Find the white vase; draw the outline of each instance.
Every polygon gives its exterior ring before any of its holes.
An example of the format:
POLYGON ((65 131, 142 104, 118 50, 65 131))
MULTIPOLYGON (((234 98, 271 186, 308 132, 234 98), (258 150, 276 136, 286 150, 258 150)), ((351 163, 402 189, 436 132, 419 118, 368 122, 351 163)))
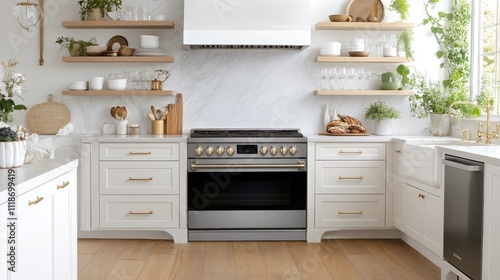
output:
POLYGON ((380 120, 380 123, 376 122, 375 134, 378 135, 392 135, 392 119, 384 119, 380 120))
POLYGON ((0 168, 9 168, 22 166, 24 163, 26 152, 26 141, 12 141, 8 142, 0 142, 0 168))
POLYGON ((449 132, 450 124, 449 114, 430 114, 431 127, 431 131, 432 135, 437 136, 447 136, 449 132))

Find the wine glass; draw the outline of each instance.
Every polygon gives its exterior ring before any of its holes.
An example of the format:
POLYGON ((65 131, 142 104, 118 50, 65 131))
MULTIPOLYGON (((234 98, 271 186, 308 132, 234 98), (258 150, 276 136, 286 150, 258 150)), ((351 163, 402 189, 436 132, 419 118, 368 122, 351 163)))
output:
POLYGON ((321 77, 320 75, 321 81, 321 88, 322 90, 326 90, 328 89, 327 82, 328 69, 326 68, 322 68, 321 71, 321 77))
POLYGON ((356 77, 355 68, 349 67, 351 68, 347 68, 347 73, 348 83, 347 88, 348 90, 352 90, 355 89, 355 86, 353 82, 355 75, 356 77))
POLYGON ((346 87, 346 82, 345 80, 347 76, 347 71, 346 67, 342 67, 338 69, 339 71, 338 76, 339 74, 339 85, 338 89, 340 90, 344 90, 346 87))

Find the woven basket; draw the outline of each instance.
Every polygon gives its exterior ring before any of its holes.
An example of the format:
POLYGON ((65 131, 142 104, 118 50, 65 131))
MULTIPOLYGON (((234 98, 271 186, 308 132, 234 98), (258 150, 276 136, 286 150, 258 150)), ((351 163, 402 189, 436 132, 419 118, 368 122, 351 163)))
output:
POLYGON ((29 109, 27 113, 26 120, 26 125, 30 132, 42 135, 53 135, 57 134, 59 130, 67 125, 70 121, 70 113, 66 106, 62 104, 52 101, 52 94, 49 94, 48 98, 48 102, 36 105, 29 109))

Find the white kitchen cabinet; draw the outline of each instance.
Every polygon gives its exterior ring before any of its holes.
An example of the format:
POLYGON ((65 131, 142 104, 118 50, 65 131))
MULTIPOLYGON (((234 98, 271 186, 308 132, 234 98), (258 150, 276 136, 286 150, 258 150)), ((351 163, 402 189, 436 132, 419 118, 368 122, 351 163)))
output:
POLYGON ((482 279, 500 279, 500 202, 500 166, 485 164, 484 199, 483 238, 483 258, 482 279))
POLYGON ((165 238, 165 233, 169 234, 176 243, 187 243, 186 178, 187 176, 185 158, 187 158, 185 142, 181 138, 145 136, 138 137, 122 138, 108 136, 103 138, 83 140, 85 149, 90 151, 84 161, 91 163, 86 166, 88 171, 86 179, 83 206, 83 226, 79 236, 90 238, 165 238))
POLYGON ((354 143, 318 142, 308 146, 310 159, 312 152, 314 161, 309 163, 309 181, 314 187, 313 191, 309 191, 308 208, 308 219, 313 222, 308 222, 307 235, 307 242, 319 242, 325 232, 354 229, 361 229, 365 230, 385 228, 386 224, 386 154, 386 143, 354 143))
POLYGON ((401 184, 397 186, 396 196, 397 201, 395 211, 400 219, 396 219, 395 224, 398 228, 438 255, 442 255, 442 239, 443 227, 441 205, 440 198, 436 196, 416 188, 407 184, 401 184))
MULTIPOLYGON (((16 202, 15 211, 17 216, 15 236, 16 245, 16 272, 7 272, 6 255, 2 254, 0 258, 3 264, 1 270, 2 279, 20 280, 31 279, 63 280, 72 279, 77 279, 77 244, 76 229, 77 225, 76 214, 76 190, 77 175, 76 163, 72 170, 51 180, 46 173, 26 183, 21 183, 16 186, 16 202), (42 183, 48 178, 48 182, 42 183)), ((1 251, 6 252, 7 247, 6 238, 11 235, 9 229, 4 225, 0 229, 1 251)), ((1 205, 0 217, 5 222, 7 217, 7 202, 1 205)), ((37 167, 30 166, 22 168, 32 169, 37 167)), ((21 173, 19 167, 16 173, 21 173)))

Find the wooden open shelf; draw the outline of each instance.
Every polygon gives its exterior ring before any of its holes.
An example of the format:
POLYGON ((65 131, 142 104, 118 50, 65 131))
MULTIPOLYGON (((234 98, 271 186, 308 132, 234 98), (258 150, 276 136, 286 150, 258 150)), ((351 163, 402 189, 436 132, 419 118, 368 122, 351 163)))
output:
POLYGON ((125 90, 121 91, 117 90, 101 90, 97 91, 91 90, 83 91, 63 90, 62 95, 85 96, 107 96, 105 95, 112 96, 127 95, 150 96, 174 96, 176 91, 168 90, 158 90, 154 91, 148 90, 125 90))
POLYGON ((411 29, 414 27, 414 23, 398 22, 393 23, 379 22, 318 22, 315 26, 315 30, 353 30, 384 31, 403 31, 411 29))
POLYGON ((174 58, 170 56, 118 56, 114 57, 108 56, 63 56, 62 61, 70 63, 174 63, 174 58))
POLYGON ((414 61, 414 58, 398 57, 343 57, 337 56, 339 57, 331 56, 318 56, 315 61, 325 63, 409 63, 414 61))
POLYGON ((107 21, 104 20, 100 21, 63 21, 61 25, 67 29, 173 29, 174 25, 173 21, 107 21))
POLYGON ((407 96, 412 95, 415 93, 411 90, 318 90, 314 91, 315 96, 316 95, 327 96, 368 96, 378 95, 383 96, 383 95, 400 96, 407 96))

